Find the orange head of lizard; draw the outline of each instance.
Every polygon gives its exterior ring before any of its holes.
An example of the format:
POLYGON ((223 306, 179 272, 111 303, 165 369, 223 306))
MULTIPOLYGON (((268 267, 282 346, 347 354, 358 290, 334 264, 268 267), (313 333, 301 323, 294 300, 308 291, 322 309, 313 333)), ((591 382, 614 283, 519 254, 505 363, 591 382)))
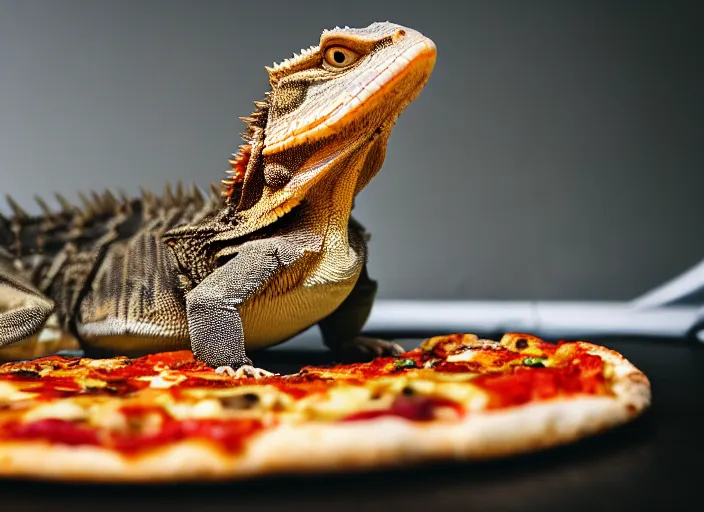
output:
POLYGON ((324 31, 318 44, 268 69, 271 89, 265 101, 257 104, 258 110, 247 120, 249 131, 244 135, 248 142, 233 161, 229 189, 230 193, 238 185, 242 192, 237 194, 237 211, 260 209, 257 216, 270 216, 272 221, 284 214, 304 199, 315 185, 330 176, 344 174, 346 179, 353 180, 355 194, 368 183, 383 163, 387 139, 398 116, 419 94, 432 72, 436 56, 435 44, 417 31, 386 22, 376 23, 361 29, 339 28, 324 31))

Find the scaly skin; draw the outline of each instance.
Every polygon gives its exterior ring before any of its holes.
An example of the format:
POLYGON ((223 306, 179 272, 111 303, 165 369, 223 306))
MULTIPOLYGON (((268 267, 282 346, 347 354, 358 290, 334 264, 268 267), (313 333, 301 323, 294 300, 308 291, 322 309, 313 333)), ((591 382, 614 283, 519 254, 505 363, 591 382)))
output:
POLYGON ((110 193, 83 199, 84 209, 74 207, 61 198, 63 210, 54 214, 41 202, 45 215, 32 218, 13 203, 14 215, 10 220, 0 218, 0 260, 0 347, 37 335, 51 317, 78 339, 88 355, 117 354, 135 355, 190 346, 199 359, 230 374, 259 376, 267 372, 253 368, 245 351, 277 344, 318 323, 327 346, 339 352, 360 351, 373 355, 398 352, 398 345, 358 336, 368 316, 377 286, 366 274, 367 247, 365 230, 350 217, 354 199, 380 169, 391 130, 403 109, 418 96, 433 70, 436 52, 434 44, 418 32, 386 22, 359 29, 324 30, 319 45, 268 69, 271 89, 247 122, 243 146, 232 161, 224 192, 204 199, 198 192, 167 188, 161 199, 144 192, 141 199, 114 198, 110 193))

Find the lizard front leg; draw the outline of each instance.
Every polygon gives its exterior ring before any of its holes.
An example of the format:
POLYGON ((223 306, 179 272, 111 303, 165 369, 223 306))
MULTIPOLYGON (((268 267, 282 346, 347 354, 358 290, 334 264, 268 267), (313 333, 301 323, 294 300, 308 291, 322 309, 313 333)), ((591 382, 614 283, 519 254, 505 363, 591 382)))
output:
POLYGON ((242 320, 239 309, 246 301, 260 291, 282 266, 276 247, 270 244, 255 244, 244 249, 233 258, 216 270, 186 294, 186 303, 189 334, 194 355, 221 373, 225 373, 239 377, 261 377, 272 374, 253 367, 252 362, 246 355, 244 334, 242 320))
POLYGON ((7 274, 6 270, 0 269, 0 348, 25 339, 35 334, 42 328, 54 309, 54 303, 29 284, 25 283, 20 279, 7 274))
POLYGON ((366 265, 364 265, 359 278, 352 291, 342 304, 331 314, 318 323, 326 346, 339 355, 356 358, 365 357, 391 356, 400 354, 404 351, 402 347, 396 343, 380 339, 359 336, 362 329, 370 314, 377 288, 377 283, 368 276, 366 265))

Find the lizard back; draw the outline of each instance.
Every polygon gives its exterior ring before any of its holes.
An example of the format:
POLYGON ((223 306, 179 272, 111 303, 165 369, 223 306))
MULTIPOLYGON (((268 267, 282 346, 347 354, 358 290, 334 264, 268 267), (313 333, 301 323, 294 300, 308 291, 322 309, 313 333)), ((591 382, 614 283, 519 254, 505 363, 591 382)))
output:
MULTIPOLYGON (((165 311, 170 315, 177 310, 175 301, 182 302, 182 282, 177 263, 162 238, 169 229, 205 221, 219 211, 223 202, 220 192, 214 188, 206 199, 197 187, 185 191, 180 183, 174 191, 168 184, 161 196, 145 191, 138 198, 130 198, 123 194, 117 199, 109 190, 102 194, 92 193, 90 198, 80 193, 81 207, 72 204, 60 195, 56 197, 62 208, 53 212, 41 198, 36 199, 43 211, 43 215, 28 215, 13 199, 7 198, 14 213, 10 218, 0 217, 0 256, 13 276, 50 298, 55 304, 55 311, 60 327, 78 338, 98 336, 102 330, 116 328, 116 322, 128 322, 136 317, 159 317, 158 312, 165 311), (105 319, 109 325, 101 324, 105 319)), ((170 337, 187 341, 187 332, 178 328, 166 330, 170 337)), ((145 335, 153 336, 157 333, 146 330, 145 335)), ((171 320, 166 323, 175 327, 178 323, 171 320)))

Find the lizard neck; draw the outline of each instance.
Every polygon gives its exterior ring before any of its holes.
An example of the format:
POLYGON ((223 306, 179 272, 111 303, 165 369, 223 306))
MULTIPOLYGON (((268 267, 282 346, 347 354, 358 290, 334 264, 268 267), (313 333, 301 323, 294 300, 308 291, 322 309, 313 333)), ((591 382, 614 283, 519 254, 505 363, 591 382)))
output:
POLYGON ((366 257, 366 246, 355 238, 351 238, 349 228, 350 216, 359 178, 358 167, 351 162, 336 169, 310 189, 305 201, 304 211, 305 220, 300 227, 305 230, 308 239, 315 241, 315 248, 308 261, 304 286, 321 285, 331 285, 327 292, 334 294, 339 292, 340 285, 348 292, 358 277, 366 257))
POLYGON ((320 183, 310 191, 306 199, 310 207, 312 226, 318 236, 322 238, 322 251, 328 253, 347 252, 349 248, 348 231, 348 226, 354 198, 356 193, 359 171, 357 165, 347 165, 333 173, 327 179, 320 183))
POLYGON ((388 133, 375 137, 354 147, 343 149, 344 158, 331 159, 334 163, 322 173, 325 177, 308 190, 306 200, 313 208, 317 234, 324 236, 323 250, 349 251, 348 227, 355 196, 369 183, 383 163, 388 133))

